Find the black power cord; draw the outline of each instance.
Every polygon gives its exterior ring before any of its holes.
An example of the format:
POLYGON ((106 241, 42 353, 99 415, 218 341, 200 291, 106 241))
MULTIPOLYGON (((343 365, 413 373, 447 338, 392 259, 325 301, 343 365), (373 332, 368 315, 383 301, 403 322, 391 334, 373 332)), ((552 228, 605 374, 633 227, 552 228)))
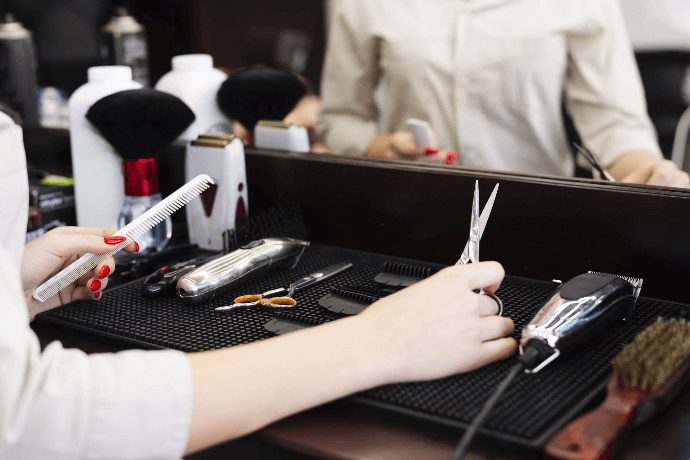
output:
POLYGON ((537 339, 531 339, 527 344, 522 355, 519 360, 511 369, 507 375, 500 383, 492 395, 486 402, 479 413, 475 417, 458 444, 451 460, 461 460, 466 453, 475 436, 477 431, 502 395, 516 376, 525 369, 533 369, 537 364, 541 362, 553 353, 553 349, 544 342, 537 339))

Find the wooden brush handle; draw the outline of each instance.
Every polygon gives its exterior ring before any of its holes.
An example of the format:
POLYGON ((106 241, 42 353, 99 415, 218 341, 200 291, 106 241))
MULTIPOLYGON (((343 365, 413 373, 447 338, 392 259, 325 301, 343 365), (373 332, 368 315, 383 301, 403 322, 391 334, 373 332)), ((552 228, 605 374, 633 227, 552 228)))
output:
POLYGON ((618 452, 621 442, 625 438, 631 424, 637 404, 644 398, 641 392, 620 388, 613 377, 607 386, 608 393, 601 405, 572 422, 563 428, 546 443, 544 450, 547 458, 563 460, 609 460, 615 458, 618 452))

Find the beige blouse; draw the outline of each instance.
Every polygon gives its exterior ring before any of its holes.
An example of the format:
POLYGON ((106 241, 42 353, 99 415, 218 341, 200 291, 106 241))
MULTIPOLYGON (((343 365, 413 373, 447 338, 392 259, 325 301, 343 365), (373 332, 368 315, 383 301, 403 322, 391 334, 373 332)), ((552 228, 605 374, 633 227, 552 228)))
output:
POLYGON ((661 157, 654 130, 648 116, 641 82, 617 0, 334 0, 322 82, 322 107, 318 129, 331 153, 361 156, 379 128, 389 132, 406 129, 407 118, 427 120, 436 132, 440 147, 460 152, 459 166, 537 174, 572 175, 573 161, 564 128, 561 110, 564 99, 584 143, 606 167, 628 150, 646 149, 661 157), (373 96, 378 81, 386 81, 382 112, 378 110, 373 96))

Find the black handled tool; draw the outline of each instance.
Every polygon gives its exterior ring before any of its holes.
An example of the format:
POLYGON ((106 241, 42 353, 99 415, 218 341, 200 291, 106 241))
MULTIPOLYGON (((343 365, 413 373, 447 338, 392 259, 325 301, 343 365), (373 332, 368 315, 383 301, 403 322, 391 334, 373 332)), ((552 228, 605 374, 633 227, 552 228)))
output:
POLYGON ((158 297, 173 293, 178 280, 199 266, 220 256, 220 254, 212 256, 201 257, 182 262, 177 263, 163 267, 159 269, 146 278, 142 287, 142 294, 147 298, 158 297))

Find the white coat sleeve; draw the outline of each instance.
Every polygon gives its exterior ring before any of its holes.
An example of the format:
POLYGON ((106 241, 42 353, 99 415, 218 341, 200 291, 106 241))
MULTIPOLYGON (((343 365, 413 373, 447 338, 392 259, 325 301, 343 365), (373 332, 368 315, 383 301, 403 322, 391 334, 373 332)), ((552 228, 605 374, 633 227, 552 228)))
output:
POLYGON ((377 132, 378 112, 376 108, 373 94, 377 79, 378 42, 373 33, 369 21, 376 19, 368 17, 365 10, 366 4, 355 0, 335 0, 329 26, 330 28, 321 83, 321 98, 322 106, 319 116, 317 131, 330 152, 338 155, 360 156, 364 153, 377 132))
POLYGON ((572 33, 569 43, 569 71, 566 81, 566 98, 575 125, 585 145, 596 155, 603 166, 609 166, 626 152, 640 149, 649 151, 659 158, 663 159, 653 125, 648 115, 643 87, 618 0, 600 0, 587 3, 594 10, 584 31, 572 33))
POLYGON ((51 343, 41 354, 39 341, 29 326, 29 316, 22 289, 19 271, 28 211, 28 185, 21 129, 0 112, 0 259, 0 459, 44 460, 91 459, 173 459, 181 458, 187 443, 192 409, 192 378, 190 364, 185 354, 175 351, 128 351, 116 354, 88 355, 78 350, 64 350, 59 342, 51 343))
POLYGON ((183 353, 174 351, 129 351, 113 354, 88 355, 78 350, 64 350, 59 342, 51 343, 42 354, 38 340, 28 324, 28 313, 24 300, 18 273, 14 270, 6 252, 0 247, 0 294, 3 300, 0 308, 0 458, 43 459, 173 459, 181 457, 186 446, 191 416, 192 392, 191 371, 187 357, 183 353))

